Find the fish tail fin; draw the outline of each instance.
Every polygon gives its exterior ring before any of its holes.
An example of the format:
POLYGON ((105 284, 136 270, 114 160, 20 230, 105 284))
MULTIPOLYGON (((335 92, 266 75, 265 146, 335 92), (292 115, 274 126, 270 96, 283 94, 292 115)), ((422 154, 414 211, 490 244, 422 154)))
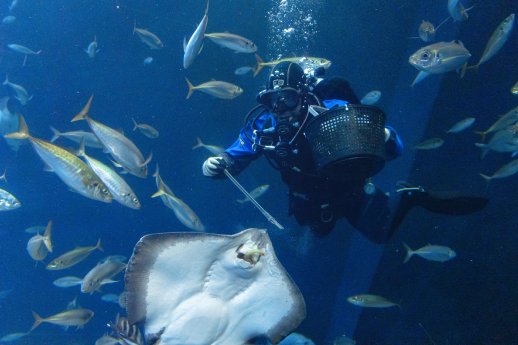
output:
POLYGON ((80 157, 84 157, 86 156, 84 138, 82 138, 80 142, 80 145, 78 149, 75 154, 80 157))
POLYGON ((80 112, 75 116, 73 118, 71 121, 72 122, 80 121, 81 120, 85 120, 88 116, 93 98, 93 93, 88 100, 86 104, 80 112))
POLYGON ((164 190, 159 187, 158 191, 154 193, 151 197, 152 198, 154 198, 168 194, 164 191, 164 190))
POLYGON ((54 142, 61 136, 61 132, 55 128, 51 126, 50 127, 51 131, 53 132, 53 136, 50 141, 50 142, 54 142))
POLYGON ((44 318, 43 318, 34 311, 32 311, 32 314, 35 320, 29 332, 31 332, 36 328, 43 322, 45 321, 44 318))
POLYGON ((136 119, 132 118, 132 121, 134 125, 133 131, 137 130, 138 126, 138 123, 134 120, 136 119))
POLYGON ((53 221, 51 220, 50 219, 47 225, 43 236, 44 237, 44 241, 45 246, 51 254, 53 252, 53 248, 51 239, 52 227, 53 221))
POLYGON ((7 73, 4 81, 2 85, 6 85, 9 84, 8 74, 7 73))
POLYGON ((204 146, 204 144, 199 136, 198 138, 197 136, 197 141, 196 146, 195 144, 192 148, 193 150, 204 146))
POLYGON ((101 245, 101 239, 99 238, 94 248, 94 249, 98 249, 99 251, 103 252, 104 250, 101 245))
POLYGON ((258 54, 255 54, 256 60, 256 64, 253 70, 253 76, 255 77, 260 72, 264 65, 263 64, 264 62, 258 54))
POLYGON ((406 252, 406 256, 403 263, 404 263, 408 262, 414 253, 412 249, 405 243, 403 243, 404 248, 405 246, 406 252))
POLYGON ((23 116, 21 114, 19 117, 19 128, 17 132, 15 132, 4 135, 5 138, 16 139, 21 139, 19 140, 31 138, 30 137, 28 127, 23 116))
POLYGON ((0 176, 0 180, 2 180, 6 182, 6 183, 8 182, 6 176, 6 169, 4 169, 4 173, 0 176))
POLYGON ((195 88, 191 82, 186 78, 185 79, 188 85, 189 90, 188 91, 188 95, 187 93, 186 99, 189 99, 190 98, 192 94, 195 89, 195 88))

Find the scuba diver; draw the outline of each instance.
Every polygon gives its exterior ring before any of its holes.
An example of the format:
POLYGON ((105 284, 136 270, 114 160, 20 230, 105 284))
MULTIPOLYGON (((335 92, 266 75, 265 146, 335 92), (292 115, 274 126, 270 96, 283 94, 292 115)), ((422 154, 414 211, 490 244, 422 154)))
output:
POLYGON ((319 237, 331 232, 338 218, 344 218, 372 242, 387 243, 410 209, 415 206, 420 206, 432 212, 455 215, 469 214, 483 209, 489 200, 484 197, 461 196, 454 193, 437 193, 403 183, 400 187, 401 198, 394 207, 388 195, 373 185, 370 178, 383 168, 385 161, 393 160, 402 154, 403 146, 401 139, 393 128, 384 125, 385 116, 379 108, 361 105, 353 90, 345 79, 336 77, 327 79, 322 78, 324 69, 304 71, 298 64, 291 62, 280 62, 270 72, 266 88, 257 95, 258 105, 251 109, 245 119, 245 126, 241 129, 238 139, 219 156, 209 158, 203 163, 202 172, 206 177, 223 178, 225 168, 232 174, 240 173, 252 161, 264 154, 273 167, 280 171, 283 180, 289 188, 289 214, 294 215, 299 225, 308 226, 319 237))

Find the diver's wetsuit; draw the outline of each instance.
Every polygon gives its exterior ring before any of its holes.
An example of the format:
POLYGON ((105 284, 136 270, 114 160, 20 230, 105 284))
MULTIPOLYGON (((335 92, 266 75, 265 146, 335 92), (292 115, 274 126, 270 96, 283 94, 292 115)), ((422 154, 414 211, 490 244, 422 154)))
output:
MULTIPOLYGON (((337 178, 323 177, 317 174, 308 141, 302 133, 304 128, 290 146, 291 155, 285 159, 280 157, 273 151, 266 150, 253 145, 254 130, 260 131, 277 126, 277 118, 272 114, 265 111, 247 124, 241 131, 238 139, 222 154, 231 173, 238 173, 263 153, 279 168, 283 181, 289 186, 289 213, 294 215, 299 225, 309 225, 316 234, 324 235, 331 231, 335 224, 337 218, 344 217, 356 228, 366 235, 370 240, 377 242, 384 242, 390 237, 387 233, 391 219, 391 213, 388 207, 388 197, 379 190, 368 196, 364 191, 365 178, 354 178, 352 174, 344 175, 337 178)), ((335 78, 325 81, 324 87, 315 89, 315 94, 322 100, 321 104, 327 108, 359 103, 357 97, 344 79, 335 78)), ((385 127, 390 131, 390 136, 386 143, 386 160, 391 160, 397 157, 402 153, 403 145, 395 130, 390 127, 385 127)), ((288 137, 293 138, 297 129, 295 128, 288 137)))

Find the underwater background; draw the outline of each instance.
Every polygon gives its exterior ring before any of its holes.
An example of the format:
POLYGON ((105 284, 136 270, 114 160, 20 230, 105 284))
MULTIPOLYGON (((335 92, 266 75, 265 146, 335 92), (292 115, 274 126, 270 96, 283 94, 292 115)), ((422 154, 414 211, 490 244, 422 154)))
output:
MULTIPOLYGON (((470 130, 454 135, 444 135, 449 126, 469 116, 477 118, 473 130, 485 130, 501 115, 517 105, 518 98, 508 91, 518 80, 518 34, 514 31, 500 52, 476 71, 468 71, 463 79, 455 72, 431 76, 411 88, 417 70, 407 63, 410 55, 425 44, 414 37, 423 18, 437 24, 447 17, 446 0, 396 0, 392 1, 320 0, 255 1, 219 0, 210 2, 208 32, 232 32, 254 40, 264 61, 295 55, 323 57, 333 61, 327 76, 344 76, 360 97, 374 89, 383 91, 379 105, 405 142, 405 152, 374 178, 375 184, 395 196, 396 181, 405 180, 436 190, 452 190, 489 196, 491 202, 483 212, 461 218, 435 215, 419 209, 413 210, 388 245, 372 245, 342 219, 328 237, 316 238, 287 215, 287 189, 265 159, 257 160, 237 178, 248 190, 265 183, 272 187, 259 201, 286 229, 276 230, 253 206, 234 201, 242 196, 228 180, 211 180, 201 174, 201 164, 211 154, 202 149, 192 150, 198 136, 206 143, 226 147, 235 140, 248 110, 255 105, 256 93, 264 88, 267 72, 263 71, 256 77, 234 75, 236 67, 256 64, 254 54, 235 54, 208 41, 192 66, 185 70, 182 66, 182 40, 191 35, 204 13, 205 1, 58 1, 20 0, 10 13, 6 0, 0 6, 0 16, 16 15, 15 23, 0 25, 0 78, 7 73, 10 80, 23 84, 33 97, 24 107, 12 98, 8 108, 23 113, 33 136, 51 139, 50 125, 62 131, 88 129, 85 123, 69 123, 93 93, 92 118, 123 131, 147 155, 154 153, 147 180, 124 175, 142 203, 141 210, 132 210, 117 203, 103 204, 72 193, 54 174, 43 171, 43 163, 27 142, 15 153, 0 139, 0 173, 6 168, 8 183, 0 182, 0 187, 14 194, 23 204, 19 209, 0 213, 0 291, 11 291, 0 303, 0 335, 28 331, 33 323, 32 309, 44 317, 60 312, 77 296, 79 304, 95 311, 95 317, 80 331, 44 324, 17 344, 90 344, 107 331, 106 323, 123 311, 118 305, 102 301, 99 294, 81 294, 78 288, 58 289, 51 282, 64 275, 82 276, 104 256, 118 254, 130 257, 137 240, 149 232, 188 231, 161 201, 150 197, 156 190, 154 179, 150 176, 158 162, 162 178, 199 216, 209 232, 231 234, 250 227, 268 228, 277 255, 304 295, 307 306, 307 318, 297 330, 318 344, 332 344, 341 334, 352 338, 359 344, 518 344, 518 212, 516 176, 487 183, 478 173, 490 174, 510 160, 510 154, 490 152, 483 160, 475 144, 480 138, 470 130), (54 253, 37 266, 24 249, 31 235, 23 231, 30 226, 46 224, 52 218, 54 253), (188 101, 185 76, 195 84, 215 79, 235 83, 244 89, 244 94, 229 102, 196 91, 188 101), (93 245, 100 237, 105 252, 94 252, 85 261, 65 271, 47 271, 44 265, 56 255, 78 246, 93 245), (404 242, 416 249, 429 243, 449 246, 458 253, 451 262, 440 263, 414 258, 404 265, 404 242), (401 308, 363 309, 348 303, 346 297, 361 293, 377 293, 401 304, 401 308), (150 50, 133 33, 134 22, 158 35, 165 44, 162 50, 150 50), (132 118, 158 128, 161 137, 152 140, 132 131, 132 118), (436 150, 418 151, 412 146, 429 137, 444 137, 446 143, 436 150), (12 42, 43 51, 23 62, 23 56, 6 48, 12 42), (93 60, 83 51, 96 36, 100 50, 93 60), (149 65, 142 63, 146 57, 154 58, 149 65)), ((476 64, 496 26, 507 16, 518 11, 517 0, 497 0, 464 3, 466 8, 475 5, 466 21, 445 23, 437 32, 436 41, 461 40, 472 54, 469 64, 476 64)), ((103 287, 103 293, 119 293, 123 291, 122 274, 119 283, 103 287)), ((92 148, 88 153, 98 159, 105 155, 92 148)), ((76 149, 70 142, 60 139, 55 143, 76 149)), ((0 89, 0 97, 12 95, 5 86, 0 89)))

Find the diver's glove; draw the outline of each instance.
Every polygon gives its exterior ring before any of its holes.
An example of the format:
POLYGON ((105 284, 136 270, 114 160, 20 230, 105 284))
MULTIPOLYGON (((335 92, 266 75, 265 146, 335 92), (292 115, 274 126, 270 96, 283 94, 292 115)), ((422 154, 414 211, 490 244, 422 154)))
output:
POLYGON ((219 156, 215 157, 210 157, 203 163, 202 170, 203 174, 208 177, 214 177, 222 174, 225 169, 226 169, 228 165, 223 157, 219 156))

